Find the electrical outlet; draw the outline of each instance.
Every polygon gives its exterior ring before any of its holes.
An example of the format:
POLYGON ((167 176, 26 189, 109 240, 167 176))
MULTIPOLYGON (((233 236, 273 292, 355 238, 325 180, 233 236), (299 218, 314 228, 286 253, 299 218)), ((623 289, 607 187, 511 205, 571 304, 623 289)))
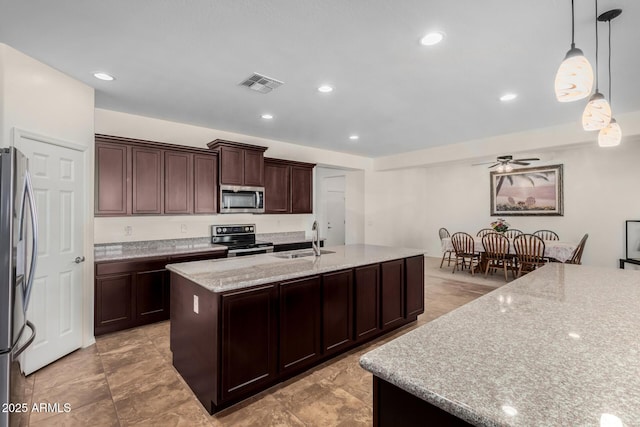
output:
POLYGON ((125 230, 124 228, 125 234, 127 236, 131 236, 133 233, 133 227, 131 226, 125 226, 125 230))
POLYGON ((196 295, 194 295, 193 298, 193 309, 194 313, 199 314, 199 297, 196 295))
POLYGON ((180 231, 181 229, 181 233, 186 233, 187 231, 187 224, 181 224, 180 231))

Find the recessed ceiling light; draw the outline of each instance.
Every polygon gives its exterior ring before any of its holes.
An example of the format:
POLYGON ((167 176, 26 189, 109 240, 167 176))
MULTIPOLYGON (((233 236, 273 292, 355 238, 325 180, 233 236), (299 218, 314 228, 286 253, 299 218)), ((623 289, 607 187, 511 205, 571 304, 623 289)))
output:
POLYGON ((114 79, 114 77, 106 73, 102 72, 97 72, 93 74, 94 76, 95 77, 101 80, 108 81, 113 81, 114 79))
POLYGON ((510 101, 516 99, 518 95, 513 93, 507 93, 500 97, 499 99, 504 102, 510 101))
POLYGON ((433 33, 429 33, 423 37, 420 41, 421 44, 427 46, 431 46, 439 43, 443 40, 444 36, 444 33, 440 32, 431 32, 433 33))
POLYGON ((318 91, 324 93, 328 93, 333 91, 333 87, 328 85, 323 85, 319 87, 318 86, 318 91))
POLYGON ((273 115, 269 114, 262 114, 261 117, 262 119, 269 120, 273 119, 273 115))
POLYGON ((349 138, 351 140, 358 140, 359 138, 359 136, 357 135, 350 135, 349 138))

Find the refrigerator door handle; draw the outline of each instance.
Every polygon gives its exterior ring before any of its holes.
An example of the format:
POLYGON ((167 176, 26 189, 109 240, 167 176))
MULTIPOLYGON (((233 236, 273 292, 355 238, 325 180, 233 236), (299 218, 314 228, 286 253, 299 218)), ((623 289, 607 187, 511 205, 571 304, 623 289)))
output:
MULTIPOLYGON (((23 310, 25 314, 25 319, 33 284, 35 271, 36 269, 38 249, 38 225, 35 201, 31 179, 29 172, 26 172, 25 177, 25 193, 27 194, 29 201, 31 222, 32 234, 32 256, 30 264, 30 268, 23 294, 23 310)), ((35 335, 35 329, 33 328, 35 335)))
MULTIPOLYGON (((35 325, 31 322, 27 320, 26 325, 32 330, 31 335, 21 347, 14 350, 13 355, 14 360, 28 347, 32 344, 35 338, 36 334, 36 330, 35 325)), ((23 331, 23 329, 20 334, 21 336, 23 331)))

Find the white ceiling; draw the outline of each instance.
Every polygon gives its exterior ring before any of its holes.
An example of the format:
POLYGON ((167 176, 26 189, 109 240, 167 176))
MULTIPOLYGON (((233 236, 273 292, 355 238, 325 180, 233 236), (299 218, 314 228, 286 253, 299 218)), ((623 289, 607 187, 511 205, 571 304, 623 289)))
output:
MULTIPOLYGON (((375 157, 578 121, 586 101, 569 104, 556 103, 553 88, 554 75, 570 44, 570 0, 468 0, 464 1, 430 0, 101 0, 0 0, 0 41, 7 44, 96 88, 96 107, 149 116, 289 142, 375 157), (285 85, 265 95, 237 85, 254 71, 283 81, 285 85), (432 29, 446 32, 446 40, 434 47, 420 46, 419 39, 432 29), (97 81, 91 73, 104 70, 117 78, 112 82, 97 81), (516 92, 520 97, 509 103, 501 103, 497 98, 506 92, 516 92), (320 94, 315 88, 326 83, 336 86, 332 94, 320 94), (265 111, 276 116, 269 123, 259 117, 265 111), (350 141, 348 135, 359 134, 359 141, 350 141)), ((613 22, 613 114, 640 110, 640 84, 636 83, 639 68, 640 2, 636 0, 599 0, 599 11, 622 7, 624 13, 613 22)), ((576 0, 576 43, 595 64, 594 1, 576 0)), ((600 24, 600 90, 608 97, 606 67, 607 25, 600 24)))

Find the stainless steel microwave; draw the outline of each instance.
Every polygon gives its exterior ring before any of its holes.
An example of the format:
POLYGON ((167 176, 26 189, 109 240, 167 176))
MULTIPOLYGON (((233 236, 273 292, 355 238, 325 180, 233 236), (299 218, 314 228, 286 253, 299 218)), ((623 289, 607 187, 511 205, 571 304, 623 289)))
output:
POLYGON ((233 186, 228 185, 220 185, 220 213, 264 213, 264 187, 233 186))

